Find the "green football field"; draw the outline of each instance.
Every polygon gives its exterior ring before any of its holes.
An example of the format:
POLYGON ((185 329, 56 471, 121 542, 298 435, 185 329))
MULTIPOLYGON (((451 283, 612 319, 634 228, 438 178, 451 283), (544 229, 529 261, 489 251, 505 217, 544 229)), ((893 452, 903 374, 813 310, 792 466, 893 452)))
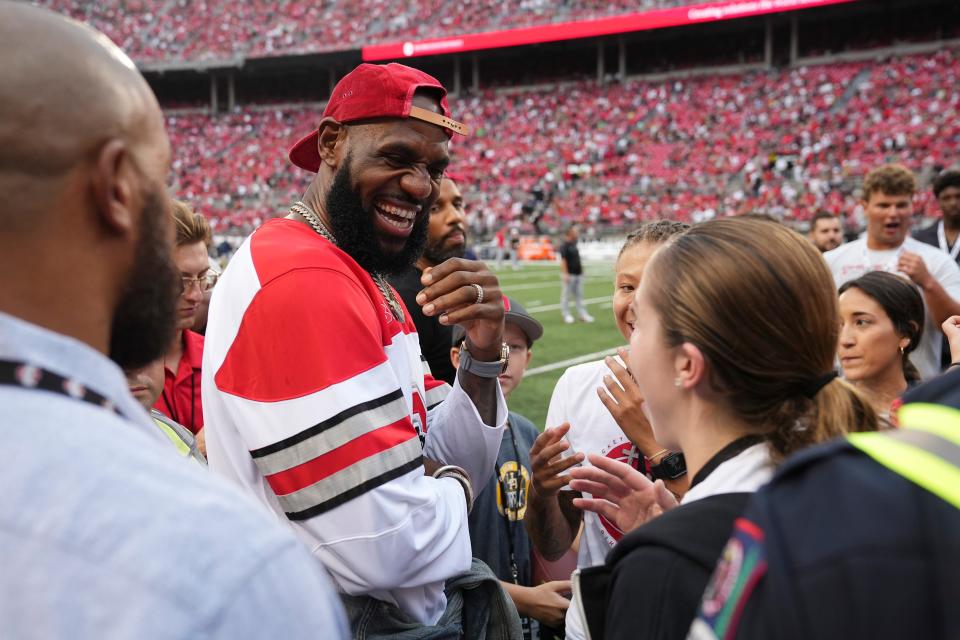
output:
POLYGON ((553 263, 546 265, 534 263, 521 265, 516 272, 507 265, 498 270, 493 264, 488 263, 499 277, 503 292, 521 303, 544 327, 544 336, 534 344, 532 361, 523 382, 513 393, 508 401, 509 408, 527 417, 542 430, 554 384, 566 368, 580 362, 598 359, 625 343, 614 322, 611 304, 613 288, 612 263, 588 263, 584 265, 584 297, 589 312, 596 320, 592 323, 577 322, 569 325, 564 323, 560 309, 561 286, 559 264, 553 263))

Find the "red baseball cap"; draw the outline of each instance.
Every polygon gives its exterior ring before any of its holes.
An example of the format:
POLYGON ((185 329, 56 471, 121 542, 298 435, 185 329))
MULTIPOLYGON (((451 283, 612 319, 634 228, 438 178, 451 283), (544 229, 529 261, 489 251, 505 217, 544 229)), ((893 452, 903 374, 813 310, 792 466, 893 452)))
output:
MULTIPOLYGON (((397 63, 378 65, 363 63, 341 79, 335 87, 323 113, 323 118, 330 117, 343 124, 378 117, 415 118, 443 127, 449 137, 454 133, 468 136, 469 130, 465 125, 452 119, 446 97, 446 90, 437 79, 419 70, 397 63), (442 115, 413 105, 414 92, 421 88, 433 89, 439 92, 442 115)), ((312 172, 319 171, 320 161, 318 149, 319 128, 295 144, 288 155, 294 165, 312 172)))

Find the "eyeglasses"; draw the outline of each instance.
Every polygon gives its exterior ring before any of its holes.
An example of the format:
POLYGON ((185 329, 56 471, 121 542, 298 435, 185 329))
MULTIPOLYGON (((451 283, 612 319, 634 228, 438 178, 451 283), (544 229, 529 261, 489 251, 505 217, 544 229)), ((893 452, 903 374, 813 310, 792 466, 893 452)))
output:
POLYGON ((215 285, 218 279, 218 275, 214 273, 208 273, 199 277, 181 277, 181 294, 189 290, 196 284, 202 292, 210 291, 215 285))

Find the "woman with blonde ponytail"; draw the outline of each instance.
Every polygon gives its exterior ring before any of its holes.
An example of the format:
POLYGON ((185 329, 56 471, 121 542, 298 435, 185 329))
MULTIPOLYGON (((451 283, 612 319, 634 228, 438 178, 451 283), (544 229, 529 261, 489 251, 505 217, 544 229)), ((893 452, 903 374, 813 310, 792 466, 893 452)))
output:
POLYGON ((776 463, 797 450, 852 431, 876 430, 879 418, 868 400, 833 370, 839 330, 837 298, 832 276, 818 251, 798 234, 776 223, 754 218, 715 220, 697 226, 654 253, 633 304, 636 321, 630 344, 630 367, 644 400, 656 440, 669 449, 683 452, 691 486, 679 506, 660 481, 652 484, 645 476, 616 461, 590 456, 591 465, 571 470, 571 487, 588 495, 574 505, 602 515, 628 533, 612 551, 605 566, 580 576, 579 588, 592 638, 685 638, 713 567, 748 496, 770 479, 776 463))

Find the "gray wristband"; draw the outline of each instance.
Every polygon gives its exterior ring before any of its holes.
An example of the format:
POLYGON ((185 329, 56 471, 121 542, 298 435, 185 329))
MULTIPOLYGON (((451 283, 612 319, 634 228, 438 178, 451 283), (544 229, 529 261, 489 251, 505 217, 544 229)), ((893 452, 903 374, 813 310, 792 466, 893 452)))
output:
POLYGON ((487 378, 497 378, 506 370, 507 360, 509 357, 509 348, 506 343, 502 343, 501 348, 501 359, 487 362, 475 360, 469 351, 465 340, 459 354, 460 361, 459 368, 480 377, 487 378))

